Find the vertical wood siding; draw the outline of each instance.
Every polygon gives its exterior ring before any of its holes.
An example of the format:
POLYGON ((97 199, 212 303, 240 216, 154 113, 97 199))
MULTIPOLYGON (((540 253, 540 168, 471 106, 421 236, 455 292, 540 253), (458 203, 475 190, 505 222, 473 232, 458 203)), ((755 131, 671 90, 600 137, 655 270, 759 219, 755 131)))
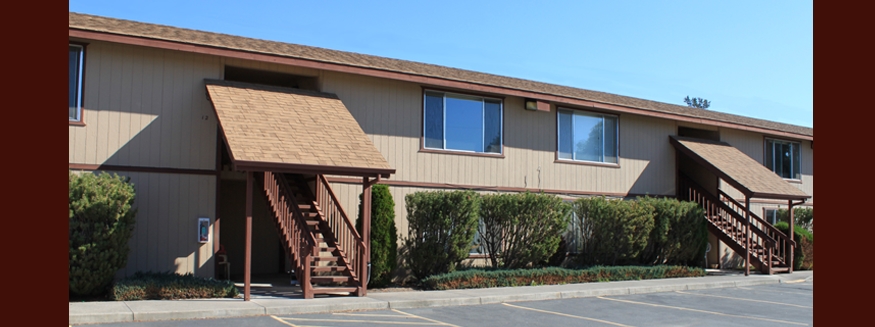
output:
POLYGON ((507 97, 504 102, 504 158, 482 157, 453 154, 419 152, 422 123, 422 88, 416 84, 338 73, 323 73, 323 92, 337 94, 397 173, 391 179, 404 181, 511 187, 521 187, 614 193, 627 193, 674 194, 674 152, 668 141, 668 136, 674 134, 675 126, 671 121, 628 115, 620 115, 620 168, 560 163, 555 163, 556 135, 556 108, 548 113, 523 110, 523 98, 507 97))
POLYGON ((109 172, 129 177, 134 186, 136 193, 134 207, 137 211, 134 233, 129 243, 130 251, 126 267, 117 273, 118 277, 130 276, 138 271, 172 271, 180 273, 192 273, 198 276, 213 277, 214 267, 212 259, 212 241, 216 238, 213 234, 209 243, 202 244, 197 242, 197 221, 199 217, 208 217, 215 223, 215 192, 216 180, 214 176, 128 172, 109 172))
POLYGON ((93 42, 86 47, 84 90, 84 126, 69 126, 69 163, 199 169, 215 169, 215 142, 217 122, 210 104, 204 93, 203 78, 220 78, 220 60, 215 57, 165 50, 100 42, 93 42))
MULTIPOLYGON (((764 164, 765 139, 763 134, 737 130, 725 129, 721 129, 721 140, 726 142, 737 148, 761 164, 764 164)), ((810 141, 799 141, 801 152, 801 167, 802 183, 790 183, 790 185, 798 188, 807 194, 812 196, 807 202, 813 202, 813 152, 810 141)), ((725 183, 721 183, 721 189, 731 196, 737 198, 743 198, 742 193, 725 183)))

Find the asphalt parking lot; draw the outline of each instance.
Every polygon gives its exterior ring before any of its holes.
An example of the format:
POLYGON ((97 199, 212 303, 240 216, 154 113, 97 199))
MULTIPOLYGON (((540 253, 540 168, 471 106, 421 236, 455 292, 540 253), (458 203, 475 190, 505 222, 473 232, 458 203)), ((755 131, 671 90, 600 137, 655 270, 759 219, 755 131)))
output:
POLYGON ((813 324, 813 281, 747 287, 729 288, 630 295, 607 296, 583 298, 479 305, 332 313, 322 314, 309 314, 242 318, 107 324, 97 326, 229 326, 268 327, 295 326, 503 326, 515 325, 536 326, 701 326, 805 326, 813 324))

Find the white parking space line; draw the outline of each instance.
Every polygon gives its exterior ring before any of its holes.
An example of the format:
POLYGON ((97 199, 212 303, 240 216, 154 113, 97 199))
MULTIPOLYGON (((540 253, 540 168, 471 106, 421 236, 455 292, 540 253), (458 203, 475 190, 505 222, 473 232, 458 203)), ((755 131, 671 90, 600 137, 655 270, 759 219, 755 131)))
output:
POLYGON ((744 298, 732 297, 716 295, 709 294, 691 293, 680 291, 676 291, 676 293, 692 295, 697 296, 702 296, 719 298, 728 299, 738 300, 748 302, 755 302, 772 304, 788 306, 810 309, 814 308, 811 306, 807 306, 792 304, 777 302, 744 298))
POLYGON ((378 317, 395 318, 404 317, 403 315, 399 315, 397 314, 393 315, 385 314, 377 314, 357 313, 332 313, 332 315, 341 316, 346 316, 367 317, 378 317))
POLYGON ((428 321, 435 323, 439 325, 448 326, 459 327, 459 326, 443 322, 428 318, 423 317, 408 313, 395 309, 390 309, 394 312, 395 312, 408 316, 428 321))
POLYGON ((279 318, 285 321, 291 323, 288 321, 304 321, 321 322, 344 323, 369 324, 383 324, 406 325, 417 325, 438 326, 442 325, 447 326, 455 326, 443 323, 423 322, 415 322, 393 321, 370 320, 344 319, 333 319, 311 318, 279 318))
POLYGON ((629 327, 633 327, 631 326, 622 324, 593 318, 586 317, 556 312, 544 310, 525 307, 510 304, 506 303, 502 303, 503 305, 511 307, 533 311, 543 313, 551 314, 560 316, 573 318, 587 320, 616 326, 629 327))
POLYGON ((302 326, 298 326, 286 321, 285 321, 281 318, 271 315, 270 317, 286 325, 293 327, 300 327, 302 326))
POLYGON ((781 323, 796 325, 806 326, 809 324, 803 323, 774 319, 756 317, 741 315, 728 314, 719 312, 673 306, 626 300, 616 299, 599 296, 596 298, 600 299, 619 302, 634 304, 644 305, 688 311, 731 317, 735 317, 758 320, 781 323))
POLYGON ((748 290, 753 291, 760 291, 778 293, 790 294, 799 295, 813 296, 813 293, 797 292, 787 291, 781 290, 777 290, 770 288, 758 288, 754 289, 752 288, 738 287, 738 289, 748 290))

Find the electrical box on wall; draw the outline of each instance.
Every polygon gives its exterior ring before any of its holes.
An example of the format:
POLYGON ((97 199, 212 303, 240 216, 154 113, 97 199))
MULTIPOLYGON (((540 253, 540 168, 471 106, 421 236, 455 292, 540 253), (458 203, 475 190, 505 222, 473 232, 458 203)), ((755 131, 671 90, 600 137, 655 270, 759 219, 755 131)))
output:
POLYGON ((204 217, 198 218, 198 228, 197 226, 198 234, 198 243, 208 243, 210 239, 210 218, 204 217))
POLYGON ((549 112, 550 110, 550 104, 549 102, 533 99, 526 99, 525 102, 524 107, 526 110, 533 111, 540 111, 549 112))

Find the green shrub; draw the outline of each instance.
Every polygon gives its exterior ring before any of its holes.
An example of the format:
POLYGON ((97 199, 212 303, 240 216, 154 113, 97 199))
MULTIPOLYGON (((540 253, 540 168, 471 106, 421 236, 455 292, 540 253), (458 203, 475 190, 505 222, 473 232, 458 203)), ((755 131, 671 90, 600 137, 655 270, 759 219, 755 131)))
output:
MULTIPOLYGON (((796 225, 794 229, 794 241, 796 242, 796 246, 794 249, 794 270, 809 269, 813 269, 813 234, 801 226, 796 225), (812 257, 806 257, 809 253, 812 257)), ((774 227, 786 235, 789 235, 789 224, 782 221, 775 224, 774 227)))
POLYGON ((567 229, 570 206, 557 196, 525 192, 517 194, 507 194, 485 195, 481 196, 480 215, 481 222, 480 229, 481 240, 490 256, 492 267, 507 269, 528 267, 544 260, 556 252, 563 232, 567 229))
POLYGON ((117 271, 126 265, 129 249, 128 242, 134 229, 136 210, 131 209, 135 196, 134 186, 129 183, 129 178, 120 177, 116 174, 110 175, 104 172, 99 175, 88 173, 76 174, 69 172, 69 293, 76 296, 87 296, 105 294, 117 271))
POLYGON ((144 300, 165 300, 211 298, 236 297, 239 293, 233 282, 224 280, 218 280, 211 278, 194 277, 191 273, 183 275, 167 272, 163 273, 137 272, 132 276, 115 283, 110 292, 110 298, 119 301, 144 300))
MULTIPOLYGON (((369 286, 376 287, 382 287, 388 285, 392 279, 392 274, 397 266, 397 229, 395 223, 395 204, 387 185, 377 184, 372 187, 370 244, 371 248, 370 252, 371 274, 369 286)), ((363 208, 361 204, 363 193, 360 197, 359 214, 356 223, 356 228, 360 235, 362 231, 361 220, 363 213, 363 208)))
POLYGON ((650 233, 654 227, 654 207, 647 202, 615 200, 608 200, 603 197, 580 198, 573 203, 577 229, 576 233, 582 238, 579 246, 577 262, 583 265, 605 265, 636 264, 642 251, 646 247, 650 233))
MULTIPOLYGON (((798 207, 794 209, 794 221, 797 226, 800 226, 805 229, 811 233, 813 233, 813 208, 807 207, 798 207)), ((789 223, 789 210, 785 209, 779 209, 777 212, 777 220, 789 223)))
POLYGON ((471 191, 459 191, 445 192, 438 192, 416 192, 405 197, 408 221, 408 235, 404 242, 404 263, 414 278, 421 280, 429 276, 454 271, 457 265, 468 256, 473 239, 477 229, 479 204, 479 195, 471 191))
POLYGON ((648 243, 640 258, 640 262, 644 264, 657 264, 701 266, 708 240, 707 222, 704 218, 704 209, 696 203, 669 198, 660 199, 644 197, 637 200, 647 203, 654 208, 654 227, 650 233, 648 243))
POLYGON ((669 278, 692 277, 700 277, 705 276, 705 269, 682 266, 616 266, 612 267, 597 266, 586 269, 570 269, 555 267, 536 269, 494 270, 467 270, 432 276, 422 281, 425 288, 436 290, 523 286, 544 285, 554 285, 578 283, 669 278))

